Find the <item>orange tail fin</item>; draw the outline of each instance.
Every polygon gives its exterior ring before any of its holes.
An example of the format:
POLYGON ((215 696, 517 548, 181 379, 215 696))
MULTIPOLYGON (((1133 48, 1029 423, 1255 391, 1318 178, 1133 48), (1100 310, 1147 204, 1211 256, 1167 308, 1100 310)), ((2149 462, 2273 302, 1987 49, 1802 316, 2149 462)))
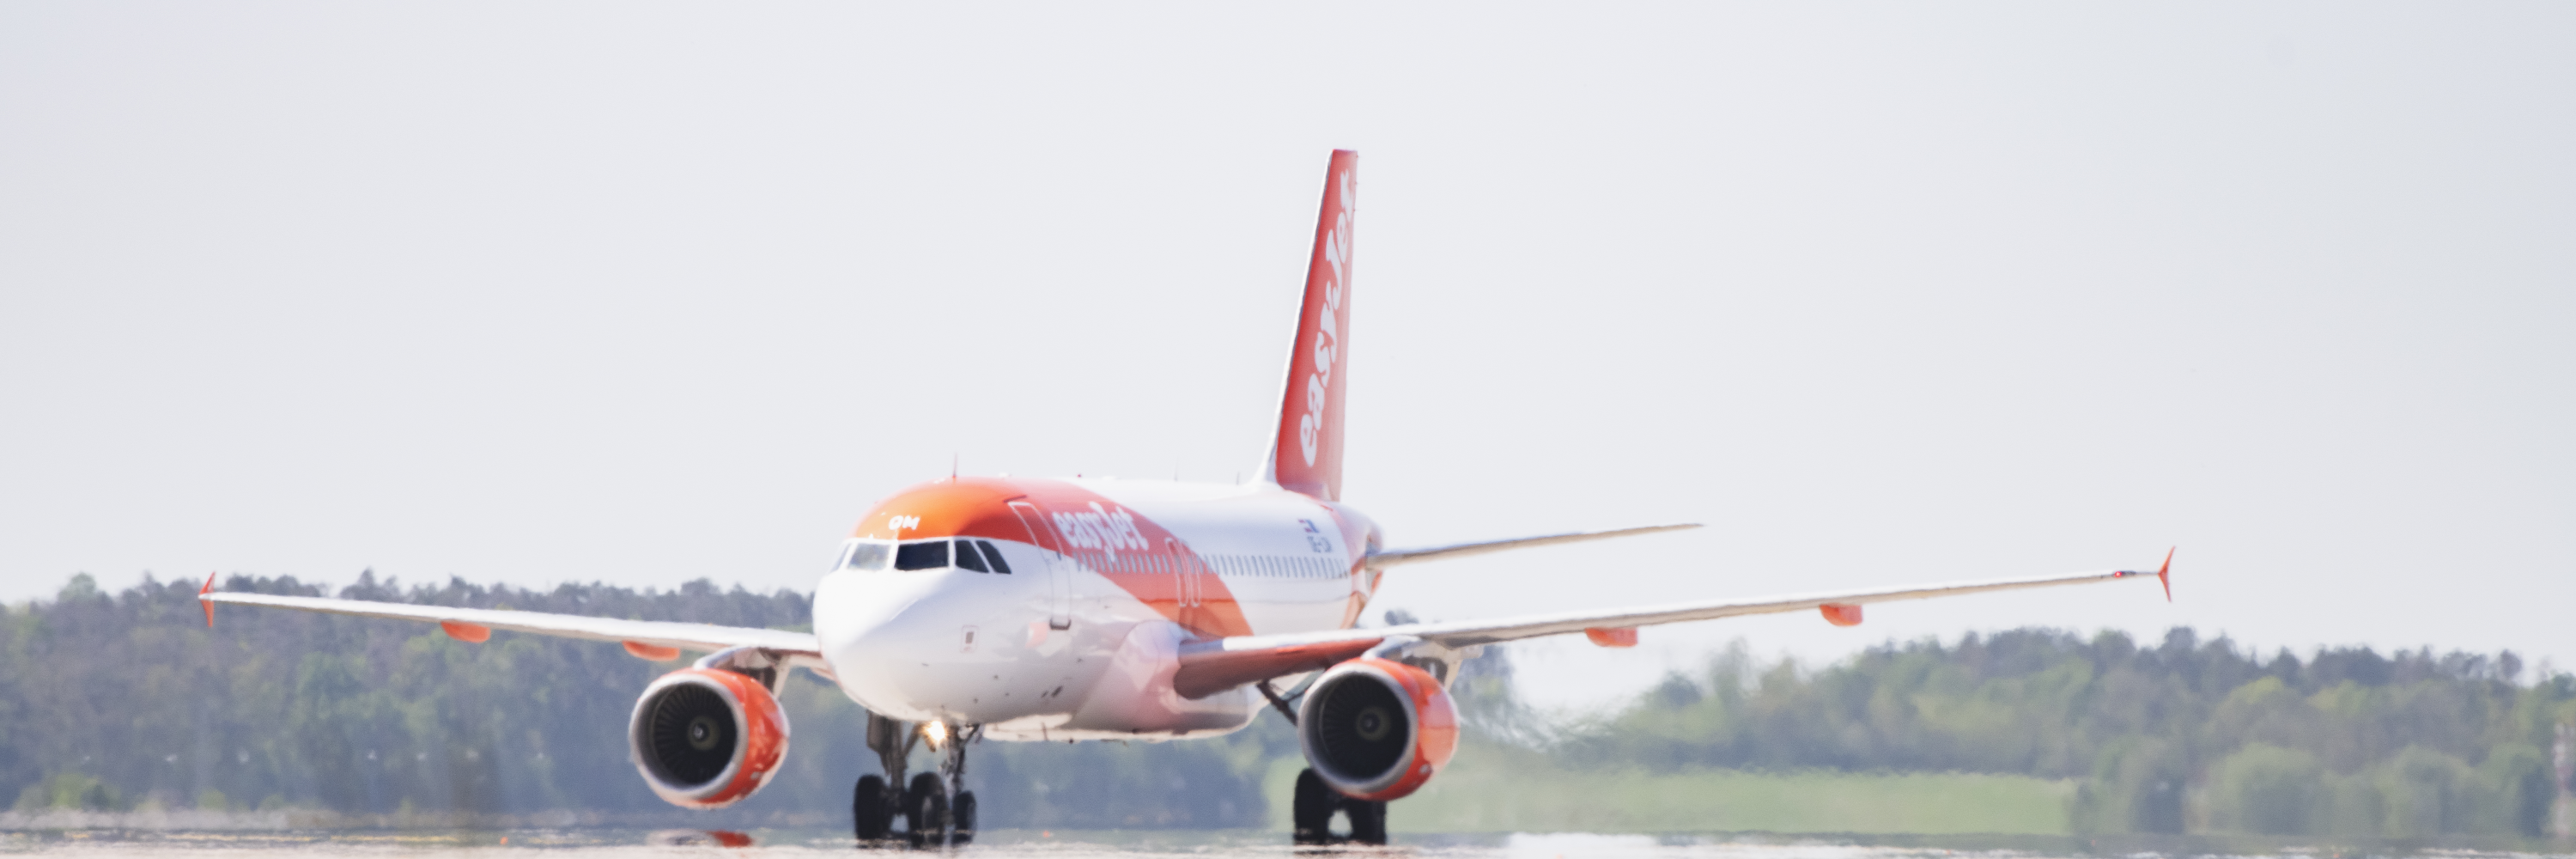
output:
POLYGON ((1265 477, 1282 487, 1326 500, 1337 500, 1340 489, 1352 270, 1352 240, 1356 193, 1356 152, 1336 149, 1330 159, 1316 236, 1270 457, 1265 464, 1265 477))

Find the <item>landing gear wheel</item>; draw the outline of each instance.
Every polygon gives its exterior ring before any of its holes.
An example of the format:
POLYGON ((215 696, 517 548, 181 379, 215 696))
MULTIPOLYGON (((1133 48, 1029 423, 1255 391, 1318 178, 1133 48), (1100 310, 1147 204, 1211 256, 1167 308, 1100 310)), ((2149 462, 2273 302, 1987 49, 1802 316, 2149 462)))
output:
POLYGON ((1388 843, 1385 822, 1387 803, 1345 799, 1343 810, 1350 823, 1351 829, 1349 841, 1356 844, 1382 846, 1388 843))
POLYGON ((859 841, 874 841, 884 839, 890 834, 893 804, 889 800, 885 779, 875 774, 859 778, 854 789, 852 802, 855 836, 859 841))
POLYGON ((952 833, 950 843, 954 845, 965 845, 971 843, 976 825, 976 798, 972 790, 958 793, 951 808, 952 833))
POLYGON ((1298 845, 1324 845, 1332 843, 1330 828, 1331 819, 1342 798, 1329 788, 1311 768, 1301 771, 1295 782, 1292 806, 1292 843, 1298 845))
POLYGON ((1386 845, 1388 841, 1385 824, 1386 803, 1360 800, 1347 797, 1330 788, 1311 768, 1300 772, 1295 784, 1292 802, 1292 843, 1299 846, 1350 843, 1366 845, 1386 845), (1338 811, 1349 821, 1350 833, 1347 837, 1334 836, 1330 828, 1332 818, 1338 811))
POLYGON ((913 776, 905 795, 904 814, 908 830, 907 837, 913 846, 939 846, 945 843, 948 809, 946 790, 936 774, 924 772, 913 776))

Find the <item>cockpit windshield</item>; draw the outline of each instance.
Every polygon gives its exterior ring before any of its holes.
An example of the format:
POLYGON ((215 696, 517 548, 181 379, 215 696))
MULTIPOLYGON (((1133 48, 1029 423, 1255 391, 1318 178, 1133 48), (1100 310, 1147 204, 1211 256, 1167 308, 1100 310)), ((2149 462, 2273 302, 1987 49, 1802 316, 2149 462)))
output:
POLYGON ((1011 574, 1012 570, 1000 549, 989 541, 962 539, 952 541, 944 539, 897 544, 853 539, 846 546, 838 569, 874 572, 891 570, 910 571, 941 569, 953 566, 979 573, 1011 574))
POLYGON ((902 544, 896 547, 894 569, 907 571, 944 568, 949 566, 949 542, 944 540, 902 544))
POLYGON ((854 547, 843 564, 844 569, 868 571, 880 571, 886 569, 895 547, 890 544, 860 541, 854 543, 854 547))

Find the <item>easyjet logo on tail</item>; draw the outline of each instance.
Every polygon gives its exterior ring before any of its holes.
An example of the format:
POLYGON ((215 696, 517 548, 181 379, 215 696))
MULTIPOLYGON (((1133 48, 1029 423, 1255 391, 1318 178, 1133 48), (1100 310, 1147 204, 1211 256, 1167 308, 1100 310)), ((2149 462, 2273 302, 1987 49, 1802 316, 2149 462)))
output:
POLYGON ((1265 469, 1268 477, 1282 487, 1328 501, 1339 498, 1347 377, 1340 367, 1350 359, 1349 350, 1357 153, 1336 150, 1329 165, 1283 385, 1276 426, 1265 469))
POLYGON ((1339 211, 1332 227, 1321 243, 1325 265, 1321 272, 1324 276, 1322 309, 1318 314, 1312 356, 1312 367, 1305 384, 1305 411, 1299 422, 1299 436, 1303 460, 1307 466, 1315 466, 1318 453, 1318 435, 1322 428, 1322 413, 1329 401, 1329 392, 1341 341, 1338 326, 1344 288, 1349 270, 1355 183, 1352 171, 1339 173, 1339 211))

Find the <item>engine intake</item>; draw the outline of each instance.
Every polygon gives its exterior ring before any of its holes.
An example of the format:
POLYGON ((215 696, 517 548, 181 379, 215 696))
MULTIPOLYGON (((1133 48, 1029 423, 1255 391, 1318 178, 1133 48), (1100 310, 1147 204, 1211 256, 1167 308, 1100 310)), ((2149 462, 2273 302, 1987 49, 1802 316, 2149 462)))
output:
POLYGON ((674 805, 699 809, 721 807, 751 796, 773 777, 789 743, 788 719, 761 681, 731 670, 691 668, 667 673, 650 684, 639 699, 630 721, 629 740, 640 773, 655 793, 674 805))
POLYGON ((1299 705, 1298 729, 1301 746, 1313 770, 1330 787, 1347 796, 1366 801, 1386 801, 1409 795, 1429 780, 1454 752, 1457 740, 1457 718, 1453 704, 1436 678, 1417 668, 1377 657, 1348 660, 1329 669, 1312 685, 1299 705))

